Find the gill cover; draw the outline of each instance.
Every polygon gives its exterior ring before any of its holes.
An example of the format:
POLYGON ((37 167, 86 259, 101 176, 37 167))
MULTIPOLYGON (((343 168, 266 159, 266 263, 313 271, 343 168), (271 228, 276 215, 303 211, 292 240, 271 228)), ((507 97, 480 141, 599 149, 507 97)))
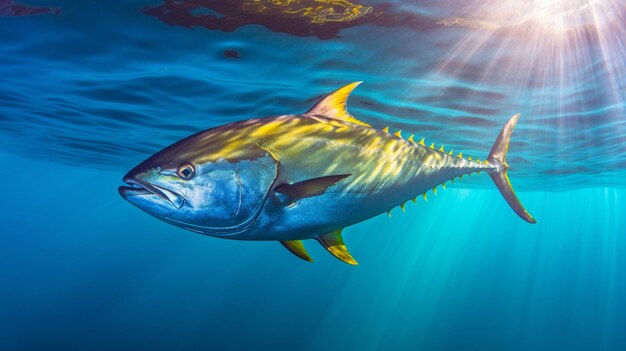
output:
POLYGON ((196 180, 185 197, 189 204, 189 217, 179 219, 183 227, 199 230, 208 234, 219 234, 228 235, 245 230, 258 216, 265 202, 277 175, 278 163, 269 154, 256 159, 233 161, 221 160, 202 165, 199 174, 192 180, 196 180))

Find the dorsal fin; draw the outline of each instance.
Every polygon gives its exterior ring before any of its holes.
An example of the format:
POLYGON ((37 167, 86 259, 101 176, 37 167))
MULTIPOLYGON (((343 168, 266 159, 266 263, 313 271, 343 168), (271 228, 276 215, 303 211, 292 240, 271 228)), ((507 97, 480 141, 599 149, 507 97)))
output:
POLYGON ((347 104, 347 100, 350 94, 361 82, 354 82, 343 87, 329 94, 304 114, 311 116, 321 116, 334 119, 341 120, 360 125, 370 127, 370 125, 358 120, 348 113, 346 108, 347 104))

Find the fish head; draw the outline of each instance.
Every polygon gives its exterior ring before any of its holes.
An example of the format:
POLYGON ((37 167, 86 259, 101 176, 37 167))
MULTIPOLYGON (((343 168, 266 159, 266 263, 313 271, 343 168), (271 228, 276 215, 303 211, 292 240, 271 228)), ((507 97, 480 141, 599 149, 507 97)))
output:
POLYGON ((189 137, 157 153, 130 170, 122 179, 129 185, 118 188, 121 196, 140 209, 168 223, 196 232, 213 236, 225 236, 243 233, 256 221, 277 177, 278 163, 268 152, 253 144, 242 145, 234 152, 225 152, 230 149, 211 143, 204 142, 207 138, 189 137))

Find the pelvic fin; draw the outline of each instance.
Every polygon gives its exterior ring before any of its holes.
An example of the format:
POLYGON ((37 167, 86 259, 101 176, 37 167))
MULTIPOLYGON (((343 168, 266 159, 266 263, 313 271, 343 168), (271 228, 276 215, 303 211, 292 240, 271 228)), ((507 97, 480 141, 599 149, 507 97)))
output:
POLYGON ((292 253, 298 257, 304 260, 311 262, 313 262, 313 261, 306 250, 304 246, 300 240, 291 240, 289 241, 281 241, 281 244, 286 248, 292 253))

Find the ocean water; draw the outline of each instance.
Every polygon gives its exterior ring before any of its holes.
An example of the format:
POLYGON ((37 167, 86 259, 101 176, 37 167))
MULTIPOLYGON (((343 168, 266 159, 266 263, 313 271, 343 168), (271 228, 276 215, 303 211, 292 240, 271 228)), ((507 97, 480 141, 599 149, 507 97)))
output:
POLYGON ((0 350, 626 350, 626 35, 626 6, 617 0, 393 1, 291 1, 237 0, 155 1, 0 1, 0 157, 3 179, 0 219, 0 350), (122 199, 117 192, 122 176, 132 167, 160 149, 194 132, 246 118, 304 112, 326 93, 352 81, 363 81, 348 101, 351 114, 377 128, 388 127, 469 156, 485 158, 502 125, 513 114, 522 113, 509 148, 510 179, 526 207, 539 223, 532 225, 520 220, 509 208, 486 175, 471 176, 406 207, 345 229, 343 238, 360 266, 347 266, 331 256, 314 242, 305 243, 315 263, 298 260, 277 243, 221 240, 187 232, 154 219, 122 199))

